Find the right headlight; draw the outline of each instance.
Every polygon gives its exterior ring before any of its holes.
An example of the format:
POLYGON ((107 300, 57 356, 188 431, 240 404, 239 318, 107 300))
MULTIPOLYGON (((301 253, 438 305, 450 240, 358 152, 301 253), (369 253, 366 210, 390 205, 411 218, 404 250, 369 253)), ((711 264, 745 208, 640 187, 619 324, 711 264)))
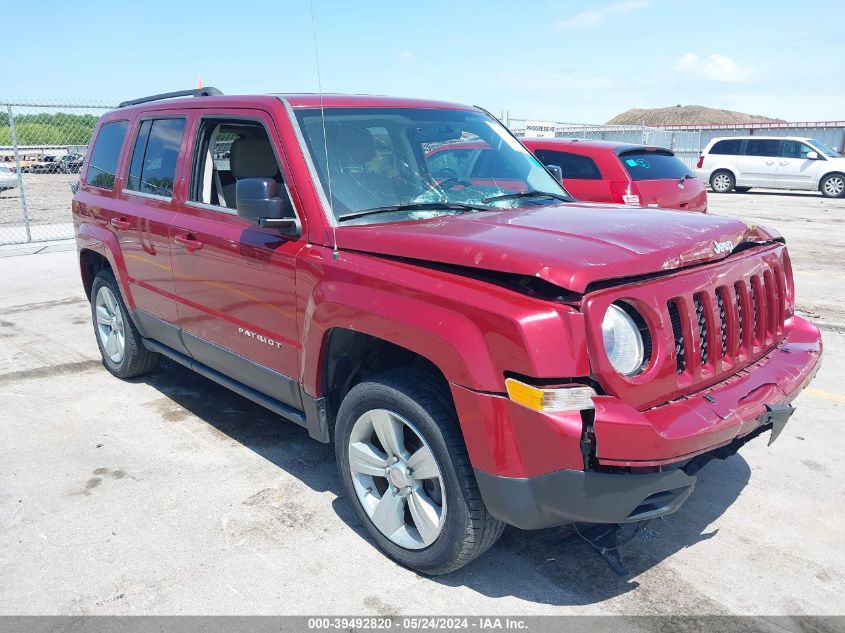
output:
POLYGON ((639 372, 645 362, 645 345, 639 328, 633 319, 626 310, 617 304, 611 304, 606 311, 602 324, 602 333, 604 346, 609 360, 615 370, 624 375, 630 376, 639 372))

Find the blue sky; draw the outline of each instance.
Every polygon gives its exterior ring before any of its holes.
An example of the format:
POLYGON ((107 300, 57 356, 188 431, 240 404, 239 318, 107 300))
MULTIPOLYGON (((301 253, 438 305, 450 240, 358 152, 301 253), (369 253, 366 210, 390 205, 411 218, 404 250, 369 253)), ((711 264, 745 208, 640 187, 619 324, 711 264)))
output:
MULTIPOLYGON (((726 108, 796 120, 845 119, 845 84, 838 73, 845 55, 843 23, 841 0, 810 0, 799 5, 773 2, 658 0, 578 1, 369 1, 314 0, 323 90, 436 98, 480 105, 498 114, 506 110, 516 117, 599 123, 628 108, 692 104, 726 108)), ((114 102, 151 93, 193 87, 198 77, 228 93, 317 91, 309 0, 202 0, 149 0, 144 3, 42 0, 36 12, 31 2, 6 2, 4 8, 4 55, 0 56, 0 98, 114 102)))

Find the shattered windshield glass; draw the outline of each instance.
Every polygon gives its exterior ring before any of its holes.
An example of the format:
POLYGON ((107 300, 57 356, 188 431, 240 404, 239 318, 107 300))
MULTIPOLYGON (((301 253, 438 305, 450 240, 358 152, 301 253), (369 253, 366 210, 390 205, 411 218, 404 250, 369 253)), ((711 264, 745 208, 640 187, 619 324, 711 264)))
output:
POLYGON ((441 215, 551 203, 568 197, 564 189, 525 148, 495 120, 481 112, 422 108, 326 108, 324 119, 319 108, 297 110, 296 115, 325 195, 338 221, 383 222, 434 217, 441 215))

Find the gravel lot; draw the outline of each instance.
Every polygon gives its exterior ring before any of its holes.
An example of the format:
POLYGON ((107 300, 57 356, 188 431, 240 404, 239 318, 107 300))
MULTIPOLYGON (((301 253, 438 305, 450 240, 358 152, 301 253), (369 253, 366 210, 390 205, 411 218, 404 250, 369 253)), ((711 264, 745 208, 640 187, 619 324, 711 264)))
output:
MULTIPOLYGON (((633 577, 619 578, 567 528, 527 532, 509 529, 498 545, 480 560, 450 576, 428 579, 394 565, 367 539, 339 485, 331 447, 311 441, 305 431, 185 369, 166 362, 151 377, 123 382, 112 377, 101 367, 72 251, 0 257, 0 414, 4 439, 0 448, 0 614, 629 614, 845 614, 845 464, 841 424, 845 408, 845 312, 842 287, 845 271, 845 201, 828 201, 815 194, 756 192, 711 196, 711 210, 774 226, 788 238, 794 262, 799 308, 823 327, 827 354, 817 380, 797 400, 798 410, 777 442, 769 448, 762 437, 728 460, 707 465, 693 496, 676 515, 650 523, 622 552, 633 577)), ((64 176, 31 176, 34 183, 64 176)))
MULTIPOLYGON (((23 175, 24 188, 30 220, 34 224, 51 224, 71 222, 71 185, 79 180, 79 174, 28 174, 23 175)), ((20 189, 16 188, 0 192, 0 230, 5 226, 23 224, 20 201, 20 189)))

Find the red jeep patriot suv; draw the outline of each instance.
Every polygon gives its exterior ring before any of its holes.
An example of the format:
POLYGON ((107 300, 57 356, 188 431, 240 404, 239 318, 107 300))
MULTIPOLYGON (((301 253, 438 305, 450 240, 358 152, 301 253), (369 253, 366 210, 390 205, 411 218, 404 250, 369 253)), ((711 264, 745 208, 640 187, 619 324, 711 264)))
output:
POLYGON ((72 204, 80 266, 104 366, 117 377, 127 378, 151 371, 162 354, 303 426, 314 439, 335 444, 340 477, 362 523, 388 555, 423 574, 449 573, 493 546, 507 523, 527 530, 576 522, 617 525, 674 513, 692 492, 700 465, 734 453, 744 442, 768 430, 776 438, 792 411, 789 403, 817 372, 822 350, 819 330, 794 314, 793 276, 785 242, 776 232, 725 217, 574 203, 551 173, 493 117, 478 108, 430 101, 363 96, 303 95, 225 96, 209 88, 128 101, 100 119, 72 204), (484 177, 464 179, 460 165, 433 175, 426 158, 440 145, 478 141, 490 146, 484 177))

